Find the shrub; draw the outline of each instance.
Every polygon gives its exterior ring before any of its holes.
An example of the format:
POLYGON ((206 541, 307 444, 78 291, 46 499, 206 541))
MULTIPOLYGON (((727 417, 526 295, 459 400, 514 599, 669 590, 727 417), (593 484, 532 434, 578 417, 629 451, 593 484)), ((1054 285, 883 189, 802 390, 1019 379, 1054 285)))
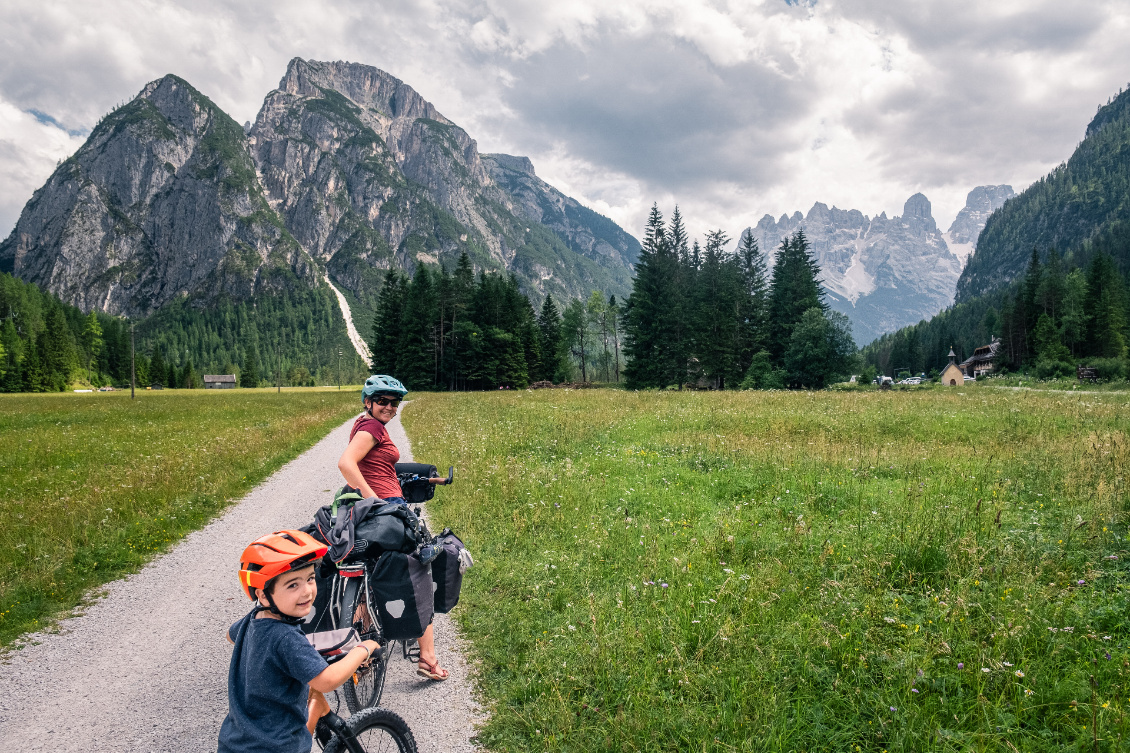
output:
POLYGON ((1094 358, 1083 364, 1096 369, 1100 379, 1107 380, 1120 380, 1125 379, 1127 372, 1127 365, 1125 359, 1115 358, 1094 358))
POLYGON ((1036 373, 1038 378, 1043 379, 1053 379, 1065 377, 1074 376, 1075 372, 1075 367, 1067 361, 1042 359, 1036 363, 1036 373))

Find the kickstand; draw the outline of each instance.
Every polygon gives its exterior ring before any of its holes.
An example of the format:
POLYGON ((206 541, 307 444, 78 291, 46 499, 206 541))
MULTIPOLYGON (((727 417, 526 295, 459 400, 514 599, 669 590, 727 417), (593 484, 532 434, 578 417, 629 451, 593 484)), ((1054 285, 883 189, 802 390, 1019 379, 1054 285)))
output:
POLYGON ((402 642, 403 648, 403 654, 405 659, 416 664, 420 661, 420 647, 416 639, 410 639, 402 642))

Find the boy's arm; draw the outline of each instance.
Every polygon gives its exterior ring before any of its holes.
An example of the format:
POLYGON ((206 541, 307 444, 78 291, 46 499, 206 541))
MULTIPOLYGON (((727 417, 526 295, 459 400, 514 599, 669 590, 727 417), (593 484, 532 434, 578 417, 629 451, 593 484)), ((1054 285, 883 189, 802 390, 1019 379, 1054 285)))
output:
POLYGON ((354 648, 343 658, 328 667, 309 681, 309 687, 314 690, 323 693, 331 692, 339 687, 354 674, 357 669, 374 653, 381 648, 377 641, 367 640, 354 648), (367 652, 362 647, 368 648, 367 652))

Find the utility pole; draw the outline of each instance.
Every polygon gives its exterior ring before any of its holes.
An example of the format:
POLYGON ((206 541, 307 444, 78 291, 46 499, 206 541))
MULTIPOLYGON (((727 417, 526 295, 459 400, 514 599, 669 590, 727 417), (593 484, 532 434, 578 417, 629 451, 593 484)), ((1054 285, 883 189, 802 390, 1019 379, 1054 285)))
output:
POLYGON ((277 375, 276 386, 277 384, 277 394, 281 394, 281 337, 276 342, 277 375))
POLYGON ((341 360, 343 352, 340 347, 337 352, 337 384, 339 392, 341 388, 341 360))
POLYGON ((131 398, 132 401, 135 397, 135 384, 136 380, 135 361, 135 349, 134 328, 134 324, 131 320, 131 398))

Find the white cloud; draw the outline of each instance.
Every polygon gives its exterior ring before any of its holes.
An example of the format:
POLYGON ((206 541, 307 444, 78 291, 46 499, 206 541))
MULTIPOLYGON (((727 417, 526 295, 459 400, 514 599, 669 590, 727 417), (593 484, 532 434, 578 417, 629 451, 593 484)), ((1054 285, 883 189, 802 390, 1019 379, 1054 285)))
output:
POLYGON ((762 215, 807 210, 815 200, 872 213, 897 213, 915 190, 927 193, 943 228, 959 210, 970 187, 1007 182, 1019 190, 1069 155, 1097 106, 1130 78, 1124 40, 1130 37, 1130 11, 1121 0, 1101 0, 1083 5, 1044 0, 882 2, 851 0, 791 4, 778 0, 580 0, 538 4, 522 0, 424 0, 414 3, 343 0, 314 4, 297 0, 198 0, 72 0, 0 9, 0 28, 9 52, 1 61, 0 230, 11 227, 22 204, 79 140, 26 114, 33 109, 56 119, 66 130, 89 129, 113 104, 130 99, 146 82, 171 71, 186 78, 240 121, 253 119, 264 95, 277 84, 290 58, 343 59, 374 64, 405 80, 479 141, 481 150, 530 155, 540 176, 639 234, 652 200, 668 211, 678 201, 694 233, 721 226, 733 234, 762 215))

